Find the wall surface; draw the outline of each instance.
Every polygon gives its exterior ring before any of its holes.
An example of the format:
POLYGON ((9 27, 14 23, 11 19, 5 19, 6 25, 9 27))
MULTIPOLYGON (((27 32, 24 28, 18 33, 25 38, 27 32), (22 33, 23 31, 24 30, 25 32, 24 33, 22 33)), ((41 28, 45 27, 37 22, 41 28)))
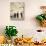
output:
MULTIPOLYGON (((0 0, 0 34, 4 34, 4 30, 6 25, 15 25, 17 27, 18 31, 19 31, 18 36, 21 36, 23 33, 24 36, 28 36, 28 37, 32 35, 37 33, 36 30, 37 29, 41 29, 46 30, 46 28, 44 28, 40 27, 36 21, 35 16, 41 13, 40 6, 45 5, 46 5, 46 0, 0 0), (24 2, 25 4, 25 16, 24 14, 25 18, 23 21, 14 21, 10 20, 10 2, 24 2)), ((38 33, 38 37, 40 34, 42 33, 38 33)), ((41 37, 41 36, 40 35, 40 37, 41 37)))

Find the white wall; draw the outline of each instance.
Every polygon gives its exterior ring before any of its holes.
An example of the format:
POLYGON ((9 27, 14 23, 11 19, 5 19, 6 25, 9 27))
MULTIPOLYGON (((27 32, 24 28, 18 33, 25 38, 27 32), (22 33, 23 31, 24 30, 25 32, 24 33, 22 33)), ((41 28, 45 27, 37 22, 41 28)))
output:
POLYGON ((46 5, 46 0, 0 0, 0 32, 1 34, 4 33, 4 29, 6 25, 15 25, 17 28, 19 32, 18 35, 21 36, 22 33, 24 36, 31 36, 32 33, 31 32, 35 33, 36 32, 36 29, 43 29, 46 30, 46 29, 39 26, 38 23, 36 22, 35 17, 37 14, 40 14, 42 12, 40 11, 40 6, 42 6, 42 5, 46 5), (12 21, 12 20, 10 20, 10 2, 25 2, 25 15, 24 16, 25 16, 25 19, 23 21, 12 21), (2 33, 1 32, 2 32, 2 33))

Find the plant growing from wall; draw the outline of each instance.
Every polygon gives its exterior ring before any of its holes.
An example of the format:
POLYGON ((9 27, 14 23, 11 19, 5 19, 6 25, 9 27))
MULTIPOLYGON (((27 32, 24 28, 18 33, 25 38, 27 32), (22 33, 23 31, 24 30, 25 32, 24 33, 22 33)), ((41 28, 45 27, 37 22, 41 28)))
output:
POLYGON ((39 20, 39 21, 43 27, 46 27, 46 14, 43 14, 36 16, 36 19, 39 20))
POLYGON ((15 26, 6 26, 5 33, 8 38, 11 39, 12 36, 16 36, 18 32, 15 26))
POLYGON ((46 14, 43 14, 36 16, 36 19, 40 21, 46 20, 46 14))

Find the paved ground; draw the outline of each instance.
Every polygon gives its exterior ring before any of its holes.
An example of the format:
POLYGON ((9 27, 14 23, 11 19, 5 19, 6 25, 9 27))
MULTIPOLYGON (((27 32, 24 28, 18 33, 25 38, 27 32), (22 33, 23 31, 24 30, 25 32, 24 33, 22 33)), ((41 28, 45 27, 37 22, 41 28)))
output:
POLYGON ((31 45, 27 44, 22 44, 24 45, 14 45, 17 46, 46 46, 45 44, 43 45, 37 45, 29 44, 31 45))

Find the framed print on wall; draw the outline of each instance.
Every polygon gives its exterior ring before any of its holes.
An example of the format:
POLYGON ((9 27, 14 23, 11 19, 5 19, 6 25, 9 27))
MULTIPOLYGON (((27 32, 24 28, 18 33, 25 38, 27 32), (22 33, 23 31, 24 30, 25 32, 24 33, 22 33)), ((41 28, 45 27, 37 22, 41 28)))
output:
POLYGON ((15 20, 24 20, 24 5, 25 7, 24 2, 10 2, 10 19, 15 20))

